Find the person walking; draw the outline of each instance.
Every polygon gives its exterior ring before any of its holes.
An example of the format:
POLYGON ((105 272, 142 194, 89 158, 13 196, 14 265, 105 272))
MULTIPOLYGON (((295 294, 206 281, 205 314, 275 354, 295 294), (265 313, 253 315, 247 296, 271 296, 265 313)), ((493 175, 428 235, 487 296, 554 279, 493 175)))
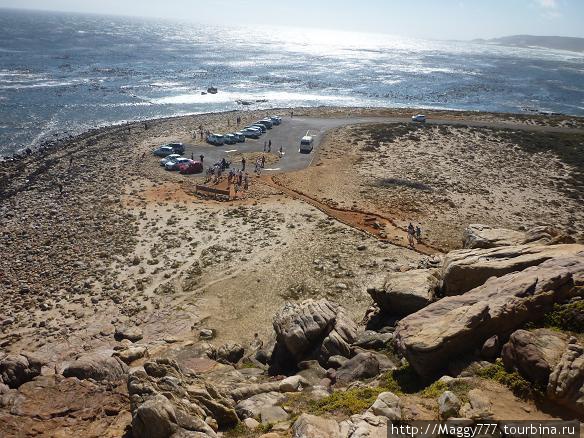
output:
POLYGON ((267 143, 265 140, 264 142, 263 151, 266 152, 267 147, 267 143))
POLYGON ((199 156, 201 164, 203 164, 204 159, 204 155, 200 154, 202 155, 199 156))
POLYGON ((284 147, 280 146, 279 151, 279 157, 282 158, 283 154, 283 148, 284 147))
POLYGON ((407 229, 408 237, 408 244, 412 249, 414 246, 414 241, 415 231, 414 227, 411 222, 410 222, 407 229))
POLYGON ((266 156, 262 155, 261 160, 261 168, 264 168, 265 166, 265 157, 266 156))
POLYGON ((419 225, 417 225, 415 229, 415 236, 418 243, 421 241, 421 229, 419 225))
POLYGON ((242 157, 241 163, 242 165, 242 171, 245 171, 246 161, 245 157, 242 157))

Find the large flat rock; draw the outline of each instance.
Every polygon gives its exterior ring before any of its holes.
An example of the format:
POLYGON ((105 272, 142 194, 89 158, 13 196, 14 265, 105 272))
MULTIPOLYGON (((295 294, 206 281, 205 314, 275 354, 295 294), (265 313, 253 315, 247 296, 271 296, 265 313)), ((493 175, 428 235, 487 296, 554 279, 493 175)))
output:
POLYGON ((404 316, 415 312, 425 307, 433 301, 440 282, 438 276, 437 270, 433 269, 417 269, 404 272, 397 272, 388 274, 385 280, 383 287, 376 287, 368 288, 367 291, 373 299, 379 306, 381 310, 388 314, 398 316, 404 316))
POLYGON ((425 376, 432 376, 446 366, 448 362, 470 351, 480 348, 487 339, 494 335, 506 336, 526 323, 541 318, 547 311, 551 310, 555 302, 562 301, 581 292, 584 285, 584 252, 570 257, 565 257, 548 260, 537 266, 489 280, 484 284, 462 295, 444 298, 401 320, 396 328, 395 337, 398 347, 419 374, 425 376))
POLYGON ((584 245, 573 244, 551 245, 535 245, 529 244, 488 249, 466 249, 451 251, 445 256, 442 275, 442 291, 446 296, 459 295, 481 285, 492 276, 499 277, 509 273, 523 270, 528 267, 538 265, 547 260, 555 258, 572 256, 584 251, 584 245))

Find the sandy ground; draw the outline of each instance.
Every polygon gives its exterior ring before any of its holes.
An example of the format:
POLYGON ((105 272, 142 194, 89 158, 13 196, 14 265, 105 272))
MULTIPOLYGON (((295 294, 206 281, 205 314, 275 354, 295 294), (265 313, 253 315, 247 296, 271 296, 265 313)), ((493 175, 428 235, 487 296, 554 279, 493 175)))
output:
MULTIPOLYGON (((0 352, 34 351, 54 364, 90 351, 115 348, 114 329, 138 325, 151 354, 194 344, 202 327, 216 330, 216 345, 229 341, 247 344, 257 332, 265 341, 273 334, 272 317, 285 301, 324 297, 340 302, 359 323, 372 302, 365 290, 390 272, 416 267, 436 252, 459 247, 463 228, 471 222, 515 228, 551 223, 583 238, 583 195, 579 149, 529 147, 532 138, 493 129, 460 126, 366 125, 339 127, 322 137, 311 166, 301 171, 251 178, 251 189, 234 201, 222 202, 195 197, 193 188, 200 178, 164 171, 150 152, 157 145, 172 141, 192 142, 192 132, 200 125, 212 131, 232 130, 236 112, 162 120, 90 133, 48 153, 0 165, 0 352), (407 249, 403 228, 411 221, 422 226, 424 245, 414 251, 407 249), (372 215, 380 227, 364 223, 372 215)), ((474 113, 439 113, 439 118, 507 123, 516 132, 521 125, 583 127, 581 119, 523 117, 474 113)), ((384 115, 395 117, 411 114, 411 110, 323 109, 294 109, 294 115, 347 118, 384 115)), ((506 389, 501 398, 500 411, 525 409, 525 403, 516 402, 506 389)), ((244 125, 265 113, 241 113, 244 125)), ((279 156, 271 154, 266 162, 277 166, 279 156)))
POLYGON ((563 228, 579 239, 584 237, 584 212, 581 207, 582 186, 572 181, 579 168, 572 163, 565 161, 552 150, 533 152, 525 150, 506 133, 502 135, 498 130, 448 126, 418 127, 392 124, 348 127, 331 132, 321 146, 313 166, 302 171, 277 176, 283 184, 318 198, 328 204, 345 208, 362 209, 391 216, 402 226, 407 226, 410 221, 421 226, 425 241, 444 250, 460 247, 463 229, 470 223, 482 223, 511 228, 550 224, 563 228))

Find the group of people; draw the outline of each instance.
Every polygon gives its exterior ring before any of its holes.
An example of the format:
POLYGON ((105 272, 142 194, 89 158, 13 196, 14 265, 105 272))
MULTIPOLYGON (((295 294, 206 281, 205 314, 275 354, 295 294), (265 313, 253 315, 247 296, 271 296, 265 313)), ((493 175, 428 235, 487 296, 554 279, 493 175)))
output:
POLYGON ((413 248, 414 247, 416 242, 419 243, 421 240, 421 229, 419 225, 415 226, 410 222, 407 229, 408 235, 408 245, 413 248))
POLYGON ((249 190, 249 177, 248 173, 241 170, 230 169, 228 176, 228 183, 229 185, 233 184, 235 187, 235 193, 239 192, 243 187, 243 190, 249 190))

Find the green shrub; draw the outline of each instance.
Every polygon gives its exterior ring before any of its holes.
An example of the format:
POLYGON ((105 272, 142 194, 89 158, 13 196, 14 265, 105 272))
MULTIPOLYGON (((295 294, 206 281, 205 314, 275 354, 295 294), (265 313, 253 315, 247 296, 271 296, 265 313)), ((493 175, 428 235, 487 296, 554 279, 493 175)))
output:
POLYGON ((553 310, 545 316, 544 323, 545 327, 553 328, 580 333, 584 333, 584 300, 583 300, 563 305, 555 304, 553 310))
POLYGON ((328 413, 351 415, 360 413, 369 408, 375 401, 378 395, 386 390, 380 387, 366 387, 362 388, 355 388, 344 391, 338 391, 323 399, 310 402, 310 412, 318 415, 328 413))
POLYGON ((495 363, 479 370, 476 374, 480 377, 493 380, 509 388, 517 396, 525 399, 542 393, 542 388, 540 388, 528 381, 516 372, 507 372, 504 367, 500 358, 495 363))

